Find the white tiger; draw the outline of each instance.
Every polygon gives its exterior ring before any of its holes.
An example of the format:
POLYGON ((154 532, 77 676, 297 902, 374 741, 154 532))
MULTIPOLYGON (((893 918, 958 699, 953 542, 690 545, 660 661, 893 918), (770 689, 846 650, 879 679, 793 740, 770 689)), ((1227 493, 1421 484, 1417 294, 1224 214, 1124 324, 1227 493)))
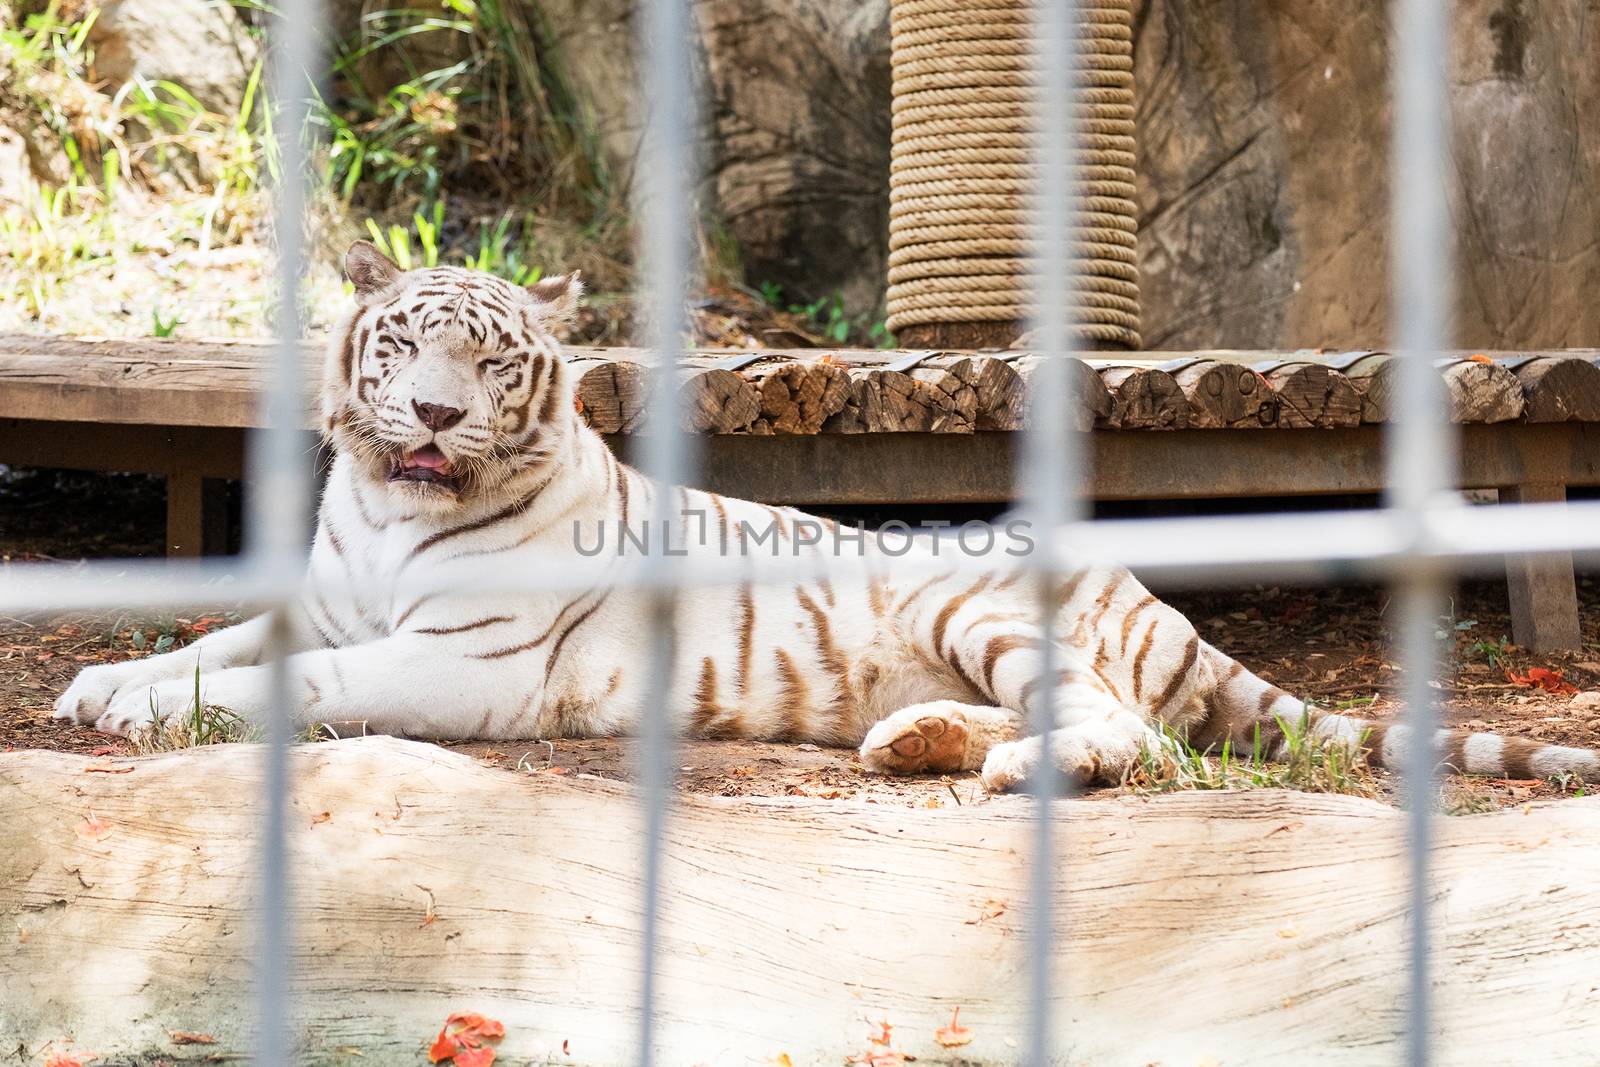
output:
MULTIPOLYGON (((474 594, 409 597, 369 592, 428 574, 446 589, 451 566, 489 560, 505 570, 557 570, 589 553, 578 544, 604 529, 642 530, 662 490, 619 461, 575 411, 573 385, 548 327, 574 312, 582 287, 573 275, 522 288, 482 273, 448 267, 402 272, 369 243, 357 242, 345 260, 359 302, 330 345, 320 400, 326 437, 337 454, 320 506, 306 592, 291 615, 293 700, 299 721, 364 720, 374 731, 430 738, 551 738, 635 733, 648 697, 642 643, 647 607, 639 593, 619 588, 572 595, 474 594), (369 590, 352 598, 322 594, 319 587, 369 590)), ((986 786, 1003 790, 1025 780, 1042 759, 1041 738, 1025 735, 1023 715, 1041 667, 1034 597, 1020 578, 908 569, 870 544, 871 572, 856 579, 686 590, 675 602, 676 652, 667 703, 674 726, 686 735, 858 745, 866 766, 887 773, 980 770, 986 786)), ((1201 640, 1190 623, 1120 569, 1074 572, 1060 584, 1053 763, 1080 784, 1117 782, 1163 722, 1200 744, 1283 746, 1279 717, 1299 719, 1304 705, 1201 640)), ((161 656, 85 669, 57 702, 57 716, 120 734, 190 709, 198 657, 206 702, 257 719, 267 710, 266 619, 257 618, 161 656)), ((727 552, 731 540, 771 527, 784 543, 821 522, 796 512, 681 488, 676 542, 691 552, 727 552), (708 517, 709 537, 694 537, 694 513, 708 517)), ((1597 754, 1492 735, 1443 733, 1444 761, 1460 771, 1524 777, 1573 770, 1600 781, 1597 754)), ((1404 749, 1406 728, 1313 712, 1316 733, 1367 747, 1375 763, 1392 763, 1404 749)), ((750 552, 755 580, 762 552, 750 552)))

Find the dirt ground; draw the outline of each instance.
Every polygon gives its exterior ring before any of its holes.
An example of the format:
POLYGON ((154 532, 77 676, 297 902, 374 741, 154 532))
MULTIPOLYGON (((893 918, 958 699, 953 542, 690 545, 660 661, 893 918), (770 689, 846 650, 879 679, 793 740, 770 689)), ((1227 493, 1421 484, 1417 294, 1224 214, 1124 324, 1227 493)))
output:
MULTIPOLYGON (((1386 645, 1387 593, 1375 587, 1305 588, 1275 587, 1175 595, 1168 598, 1193 619, 1205 637, 1265 677, 1323 707, 1341 707, 1376 719, 1394 716, 1401 674, 1386 645)), ((1571 745, 1600 748, 1600 587, 1595 576, 1580 576, 1579 593, 1585 644, 1580 652, 1536 657, 1506 643, 1510 627, 1503 583, 1464 584, 1439 627, 1440 641, 1454 652, 1451 669, 1438 685, 1450 723, 1571 745)), ((224 603, 161 617, 118 615, 0 618, 0 750, 39 748, 106 755, 128 751, 126 741, 50 720, 50 704, 78 670, 89 664, 130 658, 186 642, 232 619, 224 603)), ((929 807, 982 802, 983 792, 974 775, 891 780, 866 774, 851 750, 780 744, 692 741, 677 748, 680 787, 692 793, 731 796, 794 794, 929 807)), ((127 522, 106 522, 107 479, 100 476, 26 474, 0 479, 0 561, 147 554, 159 550, 162 513, 159 485, 131 477, 112 482, 127 522)), ((633 774, 628 740, 529 740, 516 742, 448 744, 487 763, 523 773, 586 774, 625 779, 633 774)), ((1471 812, 1578 792, 1580 783, 1456 779, 1446 789, 1445 810, 1471 812)), ((1393 783, 1379 774, 1379 795, 1393 796, 1393 783)))

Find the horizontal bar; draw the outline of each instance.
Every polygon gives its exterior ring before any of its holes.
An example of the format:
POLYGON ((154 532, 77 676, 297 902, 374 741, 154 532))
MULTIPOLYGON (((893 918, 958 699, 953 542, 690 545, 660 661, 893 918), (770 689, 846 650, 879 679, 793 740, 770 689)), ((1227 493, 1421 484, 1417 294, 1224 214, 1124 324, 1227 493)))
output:
MULTIPOLYGON (((1252 584, 1264 580, 1336 581, 1397 577, 1419 561, 1432 561, 1464 573, 1498 570, 1506 555, 1572 551, 1575 561, 1600 565, 1600 501, 1468 507, 1448 499, 1414 515, 1381 509, 1265 515, 1152 518, 1069 523, 1058 532, 1060 558, 1070 566, 1120 564, 1148 579, 1187 584, 1252 584)), ((151 608, 211 599, 266 606, 284 603, 302 588, 304 575, 235 560, 95 562, 84 564, 12 563, 0 571, 0 611, 13 614, 108 608, 151 608)), ((672 557, 647 568, 637 556, 578 558, 545 572, 509 574, 492 562, 474 568, 452 567, 447 584, 421 579, 380 586, 391 593, 570 593, 599 588, 682 588, 737 584, 750 580, 749 559, 733 554, 723 557, 672 557)), ((773 583, 865 574, 868 563, 850 551, 841 555, 763 555, 760 581, 773 583)), ((901 574, 1017 568, 1024 557, 1006 552, 1023 546, 999 536, 989 553, 943 552, 938 559, 907 555, 893 564, 901 574)), ((358 591, 365 586, 318 582, 318 589, 334 594, 358 591)))

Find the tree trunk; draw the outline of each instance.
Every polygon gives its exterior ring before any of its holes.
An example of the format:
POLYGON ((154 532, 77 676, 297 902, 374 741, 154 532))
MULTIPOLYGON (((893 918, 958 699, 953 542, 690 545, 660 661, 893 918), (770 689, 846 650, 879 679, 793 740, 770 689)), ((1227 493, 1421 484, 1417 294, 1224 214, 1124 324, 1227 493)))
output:
MULTIPOLYGON (((426 744, 370 738, 301 746, 292 755, 290 935, 295 946, 294 1019, 304 1064, 417 1063, 450 1012, 476 1011, 505 1022, 504 1062, 636 1063, 642 812, 632 789, 597 779, 514 774, 426 744)), ((1261 791, 1059 802, 1053 1001, 1063 1062, 1080 1063, 1372 1064, 1398 1058, 1405 1021, 1407 890, 1401 814, 1374 801, 1261 791)), ((658 1052, 664 1063, 760 1062, 786 1053, 797 1063, 834 1063, 866 1048, 867 1021, 890 1020, 895 1046, 932 1063, 950 1061, 932 1037, 958 1007, 975 1040, 958 1052, 969 1063, 1015 1063, 1027 1040, 1027 873, 1032 827, 1026 798, 1002 798, 940 810, 804 798, 732 800, 682 797, 667 824, 659 965, 658 1052)), ((0 755, 0 930, 0 1045, 7 1063, 38 1063, 49 1050, 92 1050, 103 1063, 242 1058, 249 1048, 256 922, 253 906, 261 749, 221 745, 141 761, 31 752, 0 755), (216 1044, 175 1044, 178 1030, 210 1034, 216 1044)), ((1590 1064, 1599 1041, 1600 910, 1590 889, 1600 878, 1600 798, 1439 821, 1434 867, 1436 1062, 1590 1064)))

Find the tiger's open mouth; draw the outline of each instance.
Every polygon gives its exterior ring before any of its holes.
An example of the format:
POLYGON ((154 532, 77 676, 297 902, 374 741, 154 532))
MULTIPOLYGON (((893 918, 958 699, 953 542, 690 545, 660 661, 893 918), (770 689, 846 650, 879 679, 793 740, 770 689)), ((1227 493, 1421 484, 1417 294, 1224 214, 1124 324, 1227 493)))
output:
POLYGON ((410 453, 397 455, 392 458, 388 480, 435 484, 453 490, 458 488, 458 482, 450 460, 435 445, 429 444, 410 453))

